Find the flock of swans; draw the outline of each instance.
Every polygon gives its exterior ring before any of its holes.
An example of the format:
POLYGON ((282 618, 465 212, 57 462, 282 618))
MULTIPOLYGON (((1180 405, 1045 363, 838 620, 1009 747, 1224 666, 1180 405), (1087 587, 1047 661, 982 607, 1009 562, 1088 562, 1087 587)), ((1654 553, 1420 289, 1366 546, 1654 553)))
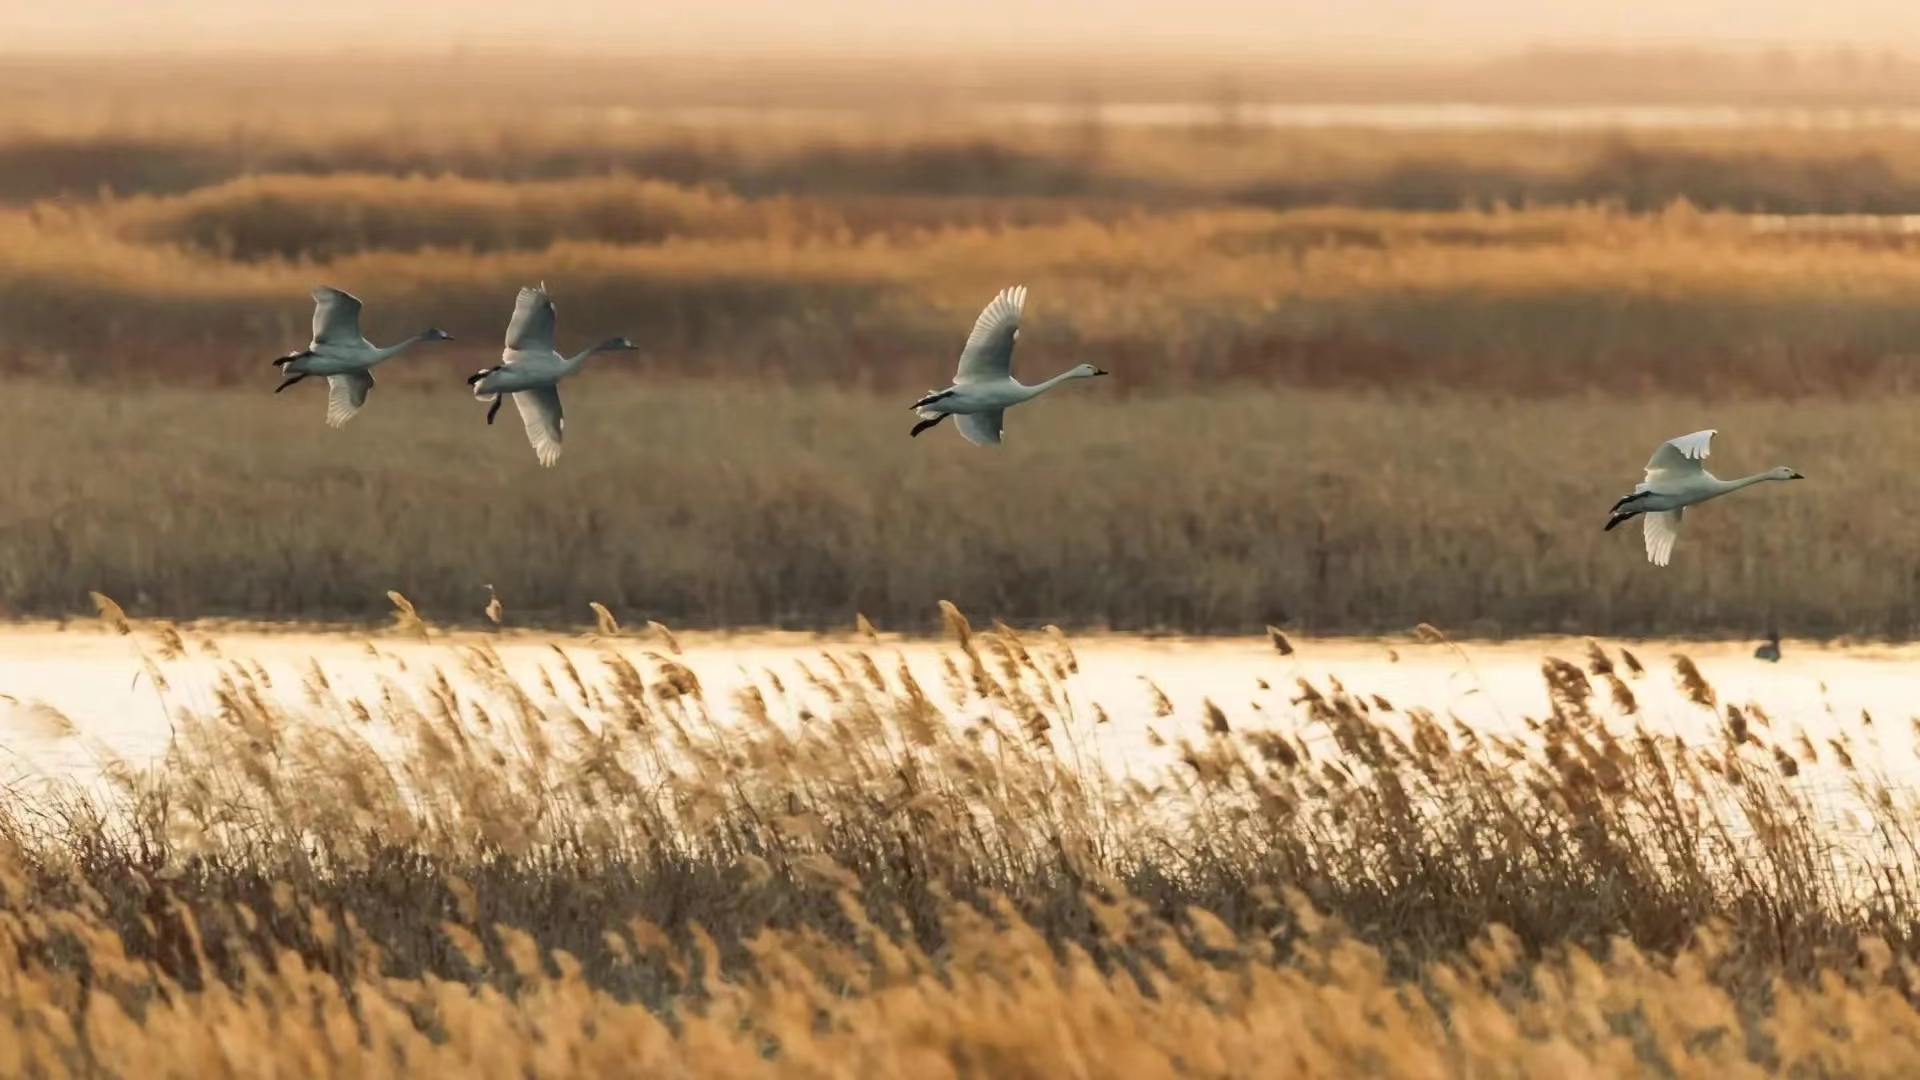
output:
MULTIPOLYGON (((920 419, 909 432, 915 437, 952 416, 961 435, 975 445, 1001 444, 1005 411, 1067 382, 1108 373, 1087 363, 1035 384, 1022 384, 1011 375, 1027 289, 1016 285, 1002 291, 983 309, 963 347, 952 384, 923 396, 910 407, 920 419)), ((544 284, 520 289, 506 334, 501 362, 466 379, 476 398, 491 404, 485 418, 492 424, 505 398, 513 398, 539 464, 550 467, 558 463, 566 424, 557 385, 598 352, 637 349, 627 337, 610 338, 568 358, 555 349, 555 307, 544 284)), ((315 304, 310 345, 274 361, 285 377, 276 393, 308 377, 325 376, 329 386, 326 424, 337 429, 358 413, 375 383, 372 369, 420 342, 453 339, 446 331, 432 327, 385 349, 370 344, 360 330, 361 300, 339 289, 320 285, 310 292, 315 304)), ((1762 482, 1803 479, 1801 474, 1785 465, 1729 482, 1715 477, 1704 466, 1715 429, 1675 437, 1657 447, 1646 467, 1645 480, 1613 506, 1605 530, 1642 517, 1647 559, 1656 566, 1668 566, 1686 508, 1762 482)))

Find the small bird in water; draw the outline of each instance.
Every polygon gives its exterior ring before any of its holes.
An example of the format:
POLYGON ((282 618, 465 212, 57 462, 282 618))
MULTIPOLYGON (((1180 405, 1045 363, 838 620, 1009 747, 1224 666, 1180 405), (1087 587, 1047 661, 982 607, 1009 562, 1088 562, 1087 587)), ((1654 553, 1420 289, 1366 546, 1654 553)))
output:
POLYGON ((502 625, 503 615, 503 607, 499 600, 494 585, 489 584, 485 585, 491 598, 485 608, 485 612, 488 617, 497 627, 502 625))
POLYGON ((1780 659, 1780 639, 1777 632, 1771 632, 1767 641, 1756 649, 1754 655, 1756 659, 1777 663, 1780 659))

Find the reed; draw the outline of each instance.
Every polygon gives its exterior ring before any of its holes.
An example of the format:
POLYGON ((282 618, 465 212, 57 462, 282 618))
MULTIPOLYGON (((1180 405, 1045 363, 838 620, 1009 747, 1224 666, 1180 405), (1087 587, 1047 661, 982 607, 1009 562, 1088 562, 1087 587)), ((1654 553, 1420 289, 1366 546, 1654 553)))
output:
POLYGON ((975 628, 951 605, 947 685, 924 685, 880 643, 838 649, 794 671, 762 672, 735 701, 712 701, 661 634, 572 643, 535 675, 513 674, 485 644, 406 664, 376 640, 368 659, 387 688, 376 702, 350 698, 317 664, 296 690, 163 625, 125 622, 163 694, 195 664, 222 670, 205 705, 177 708, 173 748, 151 769, 105 761, 110 791, 0 794, 0 974, 9 1071, 35 1075, 395 1075, 419 1071, 561 1077, 640 1067, 692 1076, 1231 1076, 1879 1075, 1920 1055, 1911 1000, 1911 795, 1857 757, 1820 760, 1792 719, 1729 708, 1722 735, 1691 744, 1652 732, 1672 718, 1643 716, 1612 649, 1593 645, 1587 665, 1543 660, 1552 705, 1520 739, 1475 732, 1422 707, 1331 685, 1283 685, 1265 717, 1219 707, 1150 721, 1170 747, 1166 774, 1109 775, 1089 741, 1100 738, 1070 639, 975 628), (1839 798, 1866 822, 1842 840, 1828 830, 1839 798))
MULTIPOLYGON (((14 383, 0 399, 0 423, 14 440, 12 467, 0 475, 0 604, 13 616, 92 614, 88 590, 102 587, 140 616, 379 621, 393 585, 441 619, 481 623, 492 583, 515 625, 582 626, 595 599, 633 618, 700 627, 844 627, 861 611, 891 630, 931 630, 922 597, 932 593, 1018 621, 1128 630, 1398 632, 1426 617, 1475 636, 1557 633, 1911 638, 1920 628, 1911 552, 1912 400, 1765 402, 1559 398, 1501 402, 1465 393, 1415 396, 1282 390, 1125 396, 1126 373, 1060 392, 1013 419, 1006 445, 989 454, 944 431, 909 440, 911 394, 658 380, 662 365, 643 358, 633 379, 609 365, 583 373, 568 394, 568 451, 557 469, 541 470, 516 424, 490 426, 451 370, 426 387, 405 384, 403 359, 348 429, 326 429, 320 392, 273 395, 270 369, 248 390, 125 389, 14 383), (1661 438, 1711 425, 1722 430, 1711 464, 1727 476, 1792 464, 1809 480, 1715 503, 1690 520, 1671 568, 1648 567, 1637 532, 1600 528, 1661 438)), ((927 357, 922 387, 948 369, 948 359, 927 357)))
POLYGON ((307 335, 307 289, 322 280, 364 295, 369 333, 380 339, 440 324, 461 340, 436 354, 469 371, 495 356, 512 295, 525 282, 547 280, 560 300, 563 336, 630 333, 661 368, 683 375, 914 388, 950 374, 951 359, 985 299, 1015 280, 1034 288, 1022 365, 1077 354, 1124 373, 1131 387, 1161 390, 1230 384, 1473 390, 1516 395, 1705 391, 1727 398, 1873 395, 1910 389, 1916 274, 1904 233, 1872 226, 1787 233, 1747 218, 1677 209, 1647 216, 1600 209, 1408 214, 1333 208, 1284 212, 1240 209, 1027 212, 997 203, 846 210, 831 202, 738 197, 629 178, 531 185, 358 177, 253 179, 173 199, 131 199, 0 212, 0 370, 45 377, 207 384, 245 379, 307 335))

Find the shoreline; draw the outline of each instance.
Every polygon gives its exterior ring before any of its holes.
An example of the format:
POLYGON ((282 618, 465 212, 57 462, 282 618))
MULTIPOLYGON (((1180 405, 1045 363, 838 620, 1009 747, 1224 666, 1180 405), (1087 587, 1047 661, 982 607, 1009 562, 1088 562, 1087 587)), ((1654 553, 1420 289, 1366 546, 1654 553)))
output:
MULTIPOLYGON (((590 643, 604 639, 591 625, 536 624, 492 628, 476 622, 430 622, 427 640, 392 624, 335 620, 292 621, 212 617, 181 621, 128 617, 133 636, 149 635, 169 627, 186 636, 215 638, 261 638, 283 643, 304 638, 320 641, 361 638, 395 644, 472 646, 483 643, 544 644, 571 641, 590 643)), ((1449 647, 1496 652, 1570 652, 1584 655, 1588 641, 1636 650, 1687 649, 1706 655, 1749 654, 1764 638, 1727 635, 1685 635, 1638 637, 1568 633, 1483 636, 1456 635, 1441 627, 1446 643, 1426 644, 1411 630, 1375 634, 1345 633, 1322 636, 1282 629, 1298 656, 1329 659, 1449 647)), ((666 629, 683 649, 769 648, 922 647, 952 644, 952 635, 941 629, 927 632, 877 630, 871 637, 857 630, 798 630, 761 626, 683 629, 667 625, 666 629)), ((1125 647, 1172 651, 1244 645, 1279 656, 1265 633, 1219 634, 1060 628, 1067 641, 1076 648, 1125 647)), ((1782 653, 1842 654, 1861 659, 1920 660, 1920 640, 1892 640, 1842 634, 1832 639, 1781 637, 1782 653)), ((0 649, 11 638, 48 635, 107 638, 121 636, 96 617, 81 616, 68 619, 31 619, 0 622, 0 649)), ((626 645, 652 645, 661 639, 645 622, 623 628, 612 640, 626 645)), ((1010 627, 1024 639, 1047 634, 1052 625, 1010 627)), ((973 624, 974 634, 992 633, 992 621, 973 624)))

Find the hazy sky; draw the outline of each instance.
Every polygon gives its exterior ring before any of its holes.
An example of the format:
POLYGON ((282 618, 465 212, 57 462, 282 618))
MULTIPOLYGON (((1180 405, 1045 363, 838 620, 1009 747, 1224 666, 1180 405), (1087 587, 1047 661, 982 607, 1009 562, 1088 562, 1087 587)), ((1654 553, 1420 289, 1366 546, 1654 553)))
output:
POLYGON ((1119 45, 1218 47, 1305 54, 1327 50, 1389 54, 1503 51, 1541 42, 1854 44, 1912 49, 1920 45, 1920 2, 1911 0, 1383 0, 702 0, 0 0, 0 49, 231 46, 300 48, 369 43, 386 50, 493 45, 522 40, 552 47, 662 48, 824 46, 880 51, 1119 45))

